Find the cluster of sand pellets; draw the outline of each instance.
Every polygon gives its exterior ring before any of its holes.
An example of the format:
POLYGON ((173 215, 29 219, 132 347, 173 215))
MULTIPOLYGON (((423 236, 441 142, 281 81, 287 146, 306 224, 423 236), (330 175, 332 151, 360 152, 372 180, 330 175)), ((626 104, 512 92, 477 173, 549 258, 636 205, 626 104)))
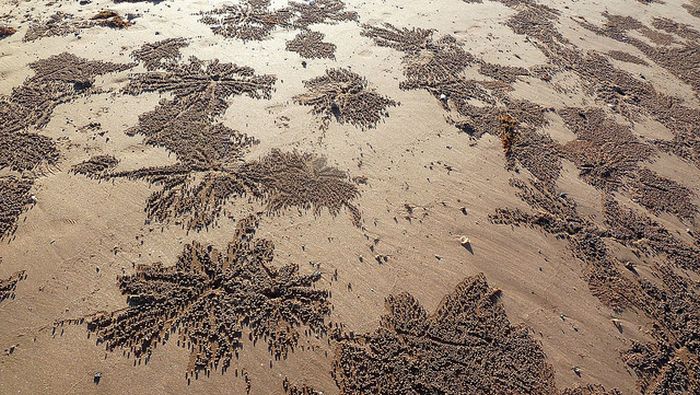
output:
POLYGON ((644 60, 627 52, 616 50, 612 50, 606 53, 611 58, 623 62, 629 63, 646 66, 649 64, 644 60))
POLYGON ((606 390, 602 385, 596 384, 588 384, 586 385, 580 385, 575 387, 569 388, 564 389, 561 393, 563 395, 623 395, 620 391, 616 389, 606 390))
POLYGON ((700 271, 700 246, 693 245, 685 242, 675 236, 662 225, 646 215, 633 209, 623 207, 609 195, 604 201, 604 211, 606 222, 609 227, 606 236, 641 253, 649 255, 665 256, 665 261, 679 268, 696 272, 700 271))
POLYGON ((251 40, 265 40, 277 27, 307 30, 312 24, 331 24, 343 21, 357 21, 357 13, 345 10, 345 4, 339 0, 316 0, 312 2, 290 2, 288 7, 272 9, 270 0, 245 0, 238 4, 222 6, 213 10, 203 13, 200 22, 209 25, 214 33, 227 37, 236 38, 246 41, 251 40))
POLYGON ((333 215, 337 215, 342 209, 346 209, 350 212, 354 225, 360 226, 361 218, 359 209, 350 202, 359 196, 359 191, 356 185, 352 183, 346 173, 336 168, 326 165, 326 159, 313 154, 294 151, 290 152, 284 152, 277 150, 272 150, 269 154, 259 160, 247 163, 240 169, 240 175, 251 188, 251 193, 265 202, 268 212, 277 213, 293 208, 304 210, 311 210, 318 215, 324 207, 333 215))
POLYGON ((0 177, 0 239, 12 234, 16 229, 18 220, 21 214, 30 207, 33 202, 30 192, 33 185, 33 179, 29 178, 21 178, 9 175, 0 177))
POLYGON ((96 27, 106 27, 118 29, 122 29, 128 27, 131 23, 114 11, 104 10, 99 12, 90 18, 86 19, 75 18, 74 15, 65 13, 59 11, 42 21, 34 22, 30 25, 23 39, 25 42, 29 42, 44 38, 50 37, 63 36, 71 34, 79 34, 81 30, 96 27))
POLYGON ((336 45, 332 43, 323 42, 324 34, 312 31, 303 31, 298 33, 293 40, 287 41, 286 48, 289 51, 298 53, 302 57, 307 59, 320 58, 334 59, 335 55, 336 45))
POLYGON ((580 216, 575 203, 571 198, 555 191, 554 187, 546 182, 538 181, 527 183, 518 179, 512 179, 511 184, 517 191, 517 195, 532 208, 532 213, 517 209, 501 208, 489 217, 492 222, 498 224, 533 227, 568 241, 572 254, 582 262, 582 276, 587 282, 592 293, 603 303, 614 311, 620 312, 630 305, 625 292, 630 282, 621 268, 621 264, 610 256, 604 237, 605 232, 590 220, 580 216))
POLYGON ((698 347, 697 343, 700 314, 697 284, 677 274, 663 263, 654 270, 661 275, 663 285, 660 289, 654 281, 641 277, 633 265, 619 261, 609 253, 606 242, 620 243, 643 255, 660 257, 665 255, 676 267, 697 271, 700 260, 700 249, 686 244, 673 236, 659 224, 630 209, 624 209, 611 199, 607 200, 605 213, 608 229, 599 228, 577 216, 573 203, 557 203, 555 197, 521 184, 524 200, 537 210, 539 214, 526 214, 516 210, 501 210, 491 219, 498 223, 522 224, 526 223, 569 240, 573 252, 584 264, 583 271, 589 283, 592 293, 614 310, 620 312, 627 308, 638 309, 654 320, 653 333, 658 342, 651 344, 635 344, 624 353, 624 360, 639 377, 640 388, 643 393, 688 393, 697 388, 698 347), (564 207, 558 210, 555 206, 564 207))
MULTIPOLYGON (((47 124, 56 106, 70 101, 82 94, 95 93, 93 86, 96 76, 125 70, 131 68, 132 64, 119 64, 108 62, 87 60, 68 53, 63 53, 31 63, 30 68, 36 73, 20 86, 13 89, 11 95, 7 97, 0 98, 0 130, 3 135, 10 133, 20 133, 29 127, 42 128, 47 124)), ((35 140, 30 146, 41 147, 47 146, 35 140)))
POLYGON ((344 2, 337 0, 315 0, 310 2, 293 1, 289 3, 289 9, 294 15, 293 26, 305 29, 314 24, 333 24, 345 21, 356 21, 359 15, 353 11, 346 11, 344 2))
POLYGON ((209 25, 214 33, 227 37, 240 39, 244 41, 267 39, 276 28, 283 28, 300 30, 296 37, 286 43, 287 50, 298 53, 302 57, 308 59, 321 58, 334 59, 336 46, 332 43, 324 42, 322 33, 309 30, 310 26, 316 24, 332 24, 344 21, 356 21, 358 17, 357 13, 345 10, 345 4, 339 0, 316 0, 312 2, 290 2, 286 8, 271 9, 271 0, 246 0, 238 4, 232 5, 225 5, 203 13, 200 22, 209 25))
POLYGON ((450 295, 445 296, 435 312, 429 315, 415 298, 406 293, 387 297, 386 304, 388 313, 381 318, 380 327, 373 332, 343 340, 338 345, 333 373, 337 384, 343 394, 414 394, 437 393, 447 394, 482 393, 555 393, 554 374, 539 343, 531 337, 526 327, 511 324, 499 299, 500 291, 489 287, 483 274, 463 280, 450 295))
POLYGON ((67 53, 62 53, 33 63, 29 66, 36 73, 20 86, 14 88, 9 96, 0 97, 0 170, 5 169, 15 172, 23 172, 24 176, 4 175, 0 178, 0 219, 0 237, 5 236, 14 231, 20 214, 32 204, 30 190, 34 182, 35 170, 39 167, 55 165, 59 159, 59 153, 54 142, 51 138, 35 133, 36 129, 41 129, 48 123, 55 108, 80 96, 93 92, 94 78, 98 75, 124 70, 132 66, 98 61, 89 61, 67 53))
POLYGON ((660 267, 659 274, 664 288, 659 288, 654 281, 642 280, 639 307, 650 316, 654 316, 663 324, 656 324, 652 329, 652 335, 656 341, 652 343, 642 343, 636 342, 622 356, 627 364, 639 377, 641 393, 651 394, 694 393, 700 385, 698 348, 700 347, 700 304, 698 296, 700 292, 698 283, 677 274, 669 267, 660 267))
POLYGON ((106 172, 114 168, 118 164, 118 160, 112 155, 98 155, 73 166, 71 170, 72 173, 86 176, 86 177, 98 179, 104 176, 106 172))
MULTIPOLYGON (((519 12, 510 18, 506 23, 515 33, 527 35, 532 43, 548 58, 549 66, 555 70, 571 72, 575 73, 583 85, 585 91, 614 112, 632 121, 638 120, 640 116, 645 115, 659 122, 675 134, 673 140, 660 140, 653 142, 660 148, 700 167, 700 114, 681 99, 669 96, 657 91, 651 83, 613 65, 604 55, 594 52, 582 51, 568 40, 557 30, 555 24, 559 13, 525 2, 518 2, 519 12)), ((697 59, 691 58, 689 67, 698 68, 697 59)))
POLYGON ((700 18, 700 0, 689 0, 689 3, 683 4, 683 6, 689 13, 695 17, 700 18))
MULTIPOLYGON (((700 248, 678 238, 656 221, 635 209, 624 207, 609 194, 615 191, 627 191, 635 201, 653 213, 667 212, 686 220, 692 219, 697 209, 692 202, 692 194, 688 188, 640 166, 655 156, 655 150, 635 138, 629 127, 614 121, 601 110, 568 108, 556 111, 577 138, 561 146, 561 155, 577 164, 583 180, 604 192, 604 225, 581 217, 573 201, 542 181, 525 182, 518 180, 512 181, 521 199, 534 209, 530 214, 517 209, 499 209, 490 219, 496 223, 533 226, 568 240, 572 253, 582 261, 582 273, 594 295, 616 312, 631 308, 644 312, 653 322, 655 344, 636 344, 624 354, 624 361, 637 374, 641 393, 692 393, 698 389, 698 347, 688 339, 697 338, 696 325, 680 328, 675 322, 696 322, 700 317, 697 302, 700 291, 694 283, 675 270, 697 272, 700 259, 700 248), (624 245, 640 256, 652 258, 650 270, 663 281, 648 279, 637 271, 633 263, 620 260, 611 253, 610 244, 624 245)), ((681 100, 658 93, 650 83, 616 67, 600 54, 579 50, 559 33, 555 25, 558 16, 557 12, 544 12, 535 6, 520 2, 516 5, 506 4, 520 10, 506 23, 517 33, 526 35, 548 57, 552 70, 574 72, 583 84, 584 90, 612 111, 633 122, 642 114, 658 121, 674 133, 674 140, 653 142, 660 148, 698 165, 698 114, 681 100)), ((655 21, 656 32, 629 19, 619 20, 612 20, 600 33, 629 43, 626 30, 635 29, 661 47, 665 38, 676 40, 670 33, 689 38, 693 33, 686 27, 660 20, 655 21)), ((633 41, 650 60, 658 62, 647 43, 633 41)), ((684 57, 692 65, 698 61, 684 57)), ((694 80, 685 80, 692 86, 694 80)))
POLYGON ((136 50, 132 51, 132 58, 143 64, 146 69, 150 71, 154 71, 160 69, 167 69, 171 66, 175 66, 177 62, 181 59, 181 50, 189 45, 189 40, 182 38, 171 38, 152 43, 148 43, 136 50))
POLYGON ((344 208, 350 212, 354 224, 360 226, 360 212, 350 201, 359 196, 359 191, 344 172, 326 165, 323 158, 307 153, 273 151, 257 161, 246 162, 243 157, 257 140, 218 123, 217 119, 229 106, 227 99, 237 95, 245 95, 258 99, 270 97, 275 77, 267 75, 256 75, 253 69, 216 61, 204 62, 192 57, 186 64, 173 63, 179 56, 179 51, 186 43, 173 41, 144 46, 135 53, 134 58, 156 65, 163 65, 162 55, 153 56, 154 49, 166 44, 167 62, 166 70, 154 70, 132 76, 124 92, 136 95, 145 92, 169 93, 173 98, 162 100, 155 109, 140 115, 138 124, 127 131, 128 136, 143 135, 145 144, 164 148, 176 155, 178 162, 174 165, 145 168, 122 172, 110 171, 117 163, 117 159, 106 155, 97 156, 77 165, 72 171, 94 178, 105 179, 122 177, 143 180, 162 186, 161 190, 153 192, 146 203, 146 213, 149 219, 164 223, 174 219, 189 229, 202 230, 216 223, 227 201, 247 195, 258 199, 266 204, 268 213, 278 213, 291 207, 301 210, 313 210, 317 215, 324 208, 335 216, 344 208))
POLYGON ((700 32, 687 25, 679 24, 668 19, 656 18, 653 22, 654 29, 631 17, 625 17, 604 13, 603 15, 607 20, 602 28, 583 21, 578 22, 587 29, 596 33, 635 47, 649 59, 692 87, 700 95, 700 71, 698 67, 700 63, 700 32), (654 44, 649 44, 643 40, 629 34, 630 31, 638 31, 654 44))
POLYGON ((292 15, 288 9, 280 9, 274 10, 270 9, 271 0, 245 0, 238 4, 225 5, 202 14, 201 22, 211 27, 212 32, 226 37, 237 38, 244 41, 255 40, 263 40, 269 37, 272 31, 278 27, 289 25, 292 15))
POLYGON ((127 307, 109 314, 99 314, 88 322, 88 330, 96 334, 98 343, 104 343, 108 350, 125 349, 138 360, 147 360, 158 345, 176 341, 179 346, 190 350, 192 357, 188 372, 195 375, 199 372, 226 371, 243 346, 242 339, 245 331, 254 345, 259 339, 265 342, 271 355, 276 359, 286 358, 289 351, 293 351, 300 337, 299 328, 306 327, 316 334, 325 333, 325 319, 330 313, 329 292, 313 288, 320 277, 319 271, 309 275, 300 274, 298 266, 290 264, 280 266, 273 264, 274 246, 271 241, 254 238, 259 220, 252 216, 239 221, 233 240, 224 251, 195 242, 186 246, 174 267, 159 264, 138 266, 134 274, 119 277, 118 282, 122 293, 128 296, 127 307))
POLYGON ((635 174, 639 169, 639 165, 654 155, 654 148, 638 141, 628 126, 622 125, 609 118, 602 109, 596 108, 591 109, 565 108, 556 112, 562 117, 567 128, 576 135, 576 139, 568 142, 563 147, 563 152, 566 158, 576 164, 580 172, 580 177, 590 184, 605 191, 614 191, 619 189, 623 183, 625 178, 635 174))
POLYGON ((689 188, 675 181, 662 177, 648 169, 641 169, 636 174, 631 186, 633 193, 633 200, 649 210, 654 214, 669 213, 676 216, 681 219, 689 221, 696 217, 698 210, 697 206, 693 202, 694 194, 689 188))
POLYGON ((18 271, 6 279, 0 279, 0 303, 6 300, 14 299, 15 295, 15 290, 18 282, 27 277, 24 271, 18 271))
POLYGON ((341 124, 349 124, 364 129, 374 128, 384 118, 388 116, 388 107, 398 106, 397 102, 378 93, 368 86, 367 79, 347 69, 330 69, 323 75, 304 82, 307 92, 294 97, 295 102, 312 107, 311 113, 320 117, 324 128, 334 119, 341 124))
POLYGON ((171 101, 177 104, 179 100, 191 99, 191 103, 185 103, 187 107, 206 102, 205 115, 210 118, 222 114, 228 107, 225 99, 239 95, 245 95, 257 99, 270 97, 276 78, 270 75, 256 75, 252 68, 228 63, 222 63, 217 60, 209 61, 203 61, 191 56, 186 63, 182 63, 165 71, 151 71, 144 73, 132 75, 125 92, 134 95, 141 94, 147 92, 168 93, 174 97, 171 101))
POLYGON ((478 60, 464 50, 454 37, 446 36, 436 39, 432 30, 417 28, 398 28, 388 24, 381 27, 365 25, 362 34, 374 40, 377 45, 402 51, 405 81, 400 82, 401 89, 425 89, 441 102, 443 108, 456 114, 453 124, 458 128, 476 139, 488 133, 497 135, 503 141, 508 170, 515 170, 517 162, 538 177, 547 178, 552 182, 558 178, 561 166, 556 146, 550 137, 536 130, 547 125, 549 121, 544 117, 545 109, 531 102, 508 97, 506 93, 511 90, 510 86, 520 77, 529 76, 531 72, 521 67, 502 66, 478 60), (464 77, 464 70, 477 63, 481 75, 492 80, 473 80, 464 77), (473 104, 474 100, 482 102, 483 106, 473 104))
MULTIPOLYGON (((246 95, 253 98, 270 98, 275 77, 267 75, 256 75, 253 69, 216 61, 204 62, 191 57, 186 64, 170 64, 164 72, 156 70, 134 75, 125 91, 135 95, 144 92, 169 93, 174 97, 161 101, 155 109, 140 115, 138 125, 127 131, 127 135, 143 134, 145 144, 164 148, 176 155, 178 163, 171 166, 147 168, 121 173, 106 174, 105 177, 124 177, 147 180, 152 183, 163 185, 163 189, 152 194, 148 201, 146 210, 149 218, 163 222, 174 217, 191 216, 186 226, 199 230, 213 223, 218 216, 222 205, 228 198, 242 193, 240 182, 233 173, 250 147, 256 140, 242 133, 229 128, 215 121, 229 106, 227 99, 239 95, 246 95)), ((153 56, 142 56, 154 47, 150 45, 137 51, 137 58, 151 64, 153 56)), ((183 43, 177 42, 174 48, 167 49, 169 59, 177 59, 183 43)), ((156 64, 163 64, 160 58, 156 64)))
POLYGON ((312 387, 304 383, 300 384, 291 384, 287 377, 285 377, 282 384, 283 388, 285 394, 290 395, 323 395, 323 392, 317 391, 312 387))
MULTIPOLYGON (((592 293, 616 313, 632 308, 652 320, 651 343, 634 343, 621 357, 637 376, 642 393, 696 393, 700 387, 700 286, 686 273, 700 271, 700 238, 690 243, 632 204, 626 205, 627 198, 653 214, 669 213, 690 224, 697 216, 692 189, 643 167, 661 149, 700 167, 700 115, 690 103, 658 92, 645 78, 617 68, 609 59, 642 65, 657 64, 699 92, 699 32, 692 27, 659 17, 649 27, 632 18, 603 14, 607 21, 601 28, 581 19, 580 26, 635 48, 644 58, 616 50, 603 53, 583 51, 558 32, 559 11, 525 0, 496 0, 517 11, 505 24, 540 49, 549 62, 529 69, 488 63, 469 54, 454 36, 436 37, 432 29, 365 26, 363 33, 377 44, 403 52, 402 90, 427 90, 449 114, 450 122, 474 139, 489 133, 501 139, 506 169, 520 173, 519 165, 529 173, 510 182, 517 194, 532 210, 499 209, 490 218, 493 223, 530 226, 566 240, 592 293), (559 73, 574 73, 587 94, 603 107, 549 109, 508 95, 519 80, 535 77, 549 83, 559 73), (564 159, 574 163, 582 180, 602 192, 603 219, 582 216, 573 200, 556 188, 564 159), (645 116, 662 123, 675 137, 645 144, 613 113, 633 124, 645 116), (556 115, 576 138, 559 145, 543 130, 556 115), (643 272, 615 255, 613 246, 625 246, 646 264, 643 272), (468 79, 466 71, 477 71, 484 79, 468 79)), ((255 161, 245 157, 257 140, 219 122, 234 95, 270 98, 276 78, 235 64, 180 58, 187 39, 176 38, 145 45, 131 55, 149 71, 131 76, 126 94, 156 93, 166 95, 154 110, 142 114, 128 136, 143 136, 145 144, 166 149, 178 159, 174 165, 115 172, 119 160, 111 154, 98 155, 74 166, 71 172, 95 179, 137 178, 162 187, 146 201, 146 217, 162 222, 186 219, 186 228, 200 230, 216 222, 228 200, 247 197, 261 201, 269 215, 291 210, 338 213, 347 209, 358 227, 362 218, 353 202, 360 192, 346 172, 327 165, 324 157, 305 152, 273 150, 255 161)), ((323 334, 331 307, 328 292, 314 289, 321 272, 303 276, 296 265, 273 265, 273 243, 254 238, 257 218, 239 220, 236 235, 225 251, 195 242, 187 245, 175 266, 138 266, 133 274, 120 276, 117 282, 129 305, 125 309, 92 317, 87 328, 110 350, 120 350, 147 362, 157 345, 174 341, 191 352, 188 375, 228 369, 241 348, 245 331, 253 343, 262 339, 275 359, 283 358, 298 345, 302 326, 323 334)), ((498 298, 501 291, 490 289, 483 275, 464 280, 430 316, 410 294, 387 297, 387 313, 375 332, 357 336, 338 333, 333 375, 342 393, 558 393, 545 354, 525 327, 511 324, 498 298)), ((32 64, 37 74, 0 101, 0 168, 18 172, 56 164, 60 156, 52 140, 31 130, 45 126, 57 105, 94 91, 94 75, 123 70, 133 66, 87 61, 66 53, 32 64)), ((277 28, 301 30, 286 48, 305 58, 334 58, 335 44, 323 42, 324 35, 307 29, 314 24, 358 20, 339 0, 292 2, 285 8, 273 9, 270 0, 246 0, 201 14, 214 33, 244 40, 264 40, 277 28)), ((396 102, 373 91, 364 78, 342 67, 305 82, 308 92, 294 98, 298 103, 310 106, 326 127, 333 120, 365 129, 376 127, 396 102)), ((30 193, 35 176, 0 176, 0 238, 13 232, 19 217, 35 200, 30 193)), ((76 33, 93 26, 124 27, 129 24, 114 12, 102 12, 85 21, 58 12, 45 23, 31 25, 24 40, 76 33)), ((595 385, 564 389, 564 395, 620 394, 595 385)), ((283 391, 293 394, 320 394, 307 384, 291 384, 284 378, 283 391)), ((20 274, 0 282, 0 301, 11 296, 20 274)), ((694 0, 683 6, 696 15, 699 3, 694 0)))

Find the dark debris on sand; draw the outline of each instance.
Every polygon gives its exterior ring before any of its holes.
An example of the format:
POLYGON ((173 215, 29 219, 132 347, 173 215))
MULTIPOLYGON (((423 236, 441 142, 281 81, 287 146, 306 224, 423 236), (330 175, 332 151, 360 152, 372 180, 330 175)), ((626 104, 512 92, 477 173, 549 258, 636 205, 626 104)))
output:
POLYGON ((0 25, 0 39, 3 39, 13 35, 17 32, 17 29, 13 27, 4 25, 0 25))

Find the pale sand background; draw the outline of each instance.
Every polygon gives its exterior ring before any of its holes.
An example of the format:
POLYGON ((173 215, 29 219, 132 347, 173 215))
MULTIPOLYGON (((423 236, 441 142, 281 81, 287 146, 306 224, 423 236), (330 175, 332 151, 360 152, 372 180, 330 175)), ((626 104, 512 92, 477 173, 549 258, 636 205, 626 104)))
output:
MULTIPOLYGON (((129 53, 143 44, 171 37, 193 37, 183 54, 251 66, 260 74, 275 74, 278 78, 271 101, 234 97, 222 123, 261 140, 248 156, 254 158, 274 148, 298 148, 325 155, 333 165, 368 180, 357 203, 364 217, 366 232, 353 227, 346 212, 338 216, 289 213, 278 217, 263 217, 259 236, 275 241, 277 262, 298 262, 305 273, 314 270, 306 262, 321 262, 325 276, 319 285, 332 290, 333 319, 360 333, 376 328, 387 294, 409 290, 429 311, 466 276, 484 272, 491 286, 503 290, 503 299, 510 321, 530 325, 555 369, 559 388, 578 383, 599 383, 634 394, 636 381, 618 356, 635 339, 648 339, 642 327, 646 321, 630 312, 620 317, 626 331, 620 335, 611 322, 612 312, 592 296, 580 273, 580 265, 569 253, 564 242, 532 229, 492 225, 486 217, 499 207, 525 207, 509 185, 499 140, 488 135, 474 143, 447 122, 438 102, 425 91, 401 91, 397 84, 403 79, 400 52, 374 45, 354 22, 314 27, 337 45, 336 60, 310 60, 305 70, 298 55, 284 50, 284 43, 297 33, 278 29, 268 41, 246 43, 216 36, 192 14, 220 2, 167 0, 159 4, 98 1, 84 7, 73 1, 15 3, 3 0, 0 10, 20 32, 0 42, 0 94, 7 94, 31 74, 27 63, 66 51, 90 59, 130 62, 129 53), (291 103, 292 96, 303 91, 302 81, 339 66, 350 66, 381 92, 402 104, 389 110, 390 117, 376 129, 364 131, 334 123, 323 133, 307 108, 291 103), (142 15, 125 31, 94 27, 77 36, 47 38, 28 43, 20 41, 28 25, 23 16, 40 17, 59 10, 89 17, 103 8, 142 15), (373 238, 378 238, 377 253, 391 256, 387 264, 377 265, 369 248, 373 238), (472 238, 473 256, 456 242, 461 234, 472 238), (413 221, 406 221, 404 203, 415 207, 413 221), (288 128, 277 126, 282 115, 290 119, 288 128), (580 379, 570 370, 574 365, 583 370, 580 379), (328 281, 336 268, 341 281, 328 281)), ((0 393, 160 393, 165 392, 244 393, 244 382, 231 371, 192 381, 189 388, 183 374, 189 352, 171 343, 157 349, 148 365, 133 367, 134 361, 95 345, 82 326, 67 326, 52 336, 53 321, 123 308, 125 300, 116 286, 116 276, 132 269, 132 262, 173 264, 185 243, 195 239, 221 246, 228 242, 235 224, 224 220, 212 231, 188 234, 177 226, 144 225, 144 203, 151 190, 145 182, 122 180, 101 183, 67 173, 71 166, 99 153, 111 152, 121 159, 120 169, 173 162, 165 150, 143 145, 141 136, 127 137, 123 131, 136 124, 138 115, 155 107, 157 94, 116 95, 130 71, 98 77, 98 85, 108 92, 57 107, 50 124, 39 132, 58 140, 62 156, 59 166, 37 180, 34 188, 38 204, 22 216, 14 239, 0 244, 0 279, 24 268, 29 276, 17 286, 17 299, 0 304, 0 349, 18 345, 12 356, 0 355, 0 393), (100 122, 106 134, 93 140, 91 134, 76 131, 90 122, 100 122), (104 375, 98 387, 91 381, 96 370, 104 375), (135 240, 142 234, 144 245, 135 240)), ((514 12, 498 3, 466 4, 459 0, 413 1, 346 1, 349 9, 358 11, 362 23, 425 27, 456 36, 469 52, 490 62, 528 67, 545 62, 544 56, 531 44, 502 24, 514 12)), ((303 379, 325 393, 338 392, 329 373, 332 353, 325 340, 300 339, 319 346, 316 352, 298 350, 269 370, 266 346, 246 344, 239 365, 250 373, 253 394, 281 393, 281 378, 303 379)), ((637 55, 633 48, 580 29, 568 16, 583 16, 592 23, 602 23, 602 11, 633 16, 647 24, 656 15, 697 26, 699 22, 682 9, 678 0, 643 7, 638 1, 540 1, 561 10, 562 32, 580 47, 601 50, 620 49, 637 55)), ((559 94, 536 78, 523 78, 514 94, 546 106, 591 104, 584 96, 559 94)), ((579 179, 575 167, 567 161, 558 185, 578 202, 583 213, 599 213, 600 193, 579 179)), ((617 62, 618 66, 631 71, 642 69, 659 90, 699 104, 690 87, 656 65, 640 66, 617 62)), ((700 192, 698 169, 666 155, 649 167, 700 192)), ((669 138, 670 134, 654 121, 636 125, 634 132, 646 138, 669 138)), ((570 141, 574 136, 553 116, 553 124, 545 130, 558 142, 570 141)), ((672 216, 660 216, 672 232, 687 227, 672 216)))

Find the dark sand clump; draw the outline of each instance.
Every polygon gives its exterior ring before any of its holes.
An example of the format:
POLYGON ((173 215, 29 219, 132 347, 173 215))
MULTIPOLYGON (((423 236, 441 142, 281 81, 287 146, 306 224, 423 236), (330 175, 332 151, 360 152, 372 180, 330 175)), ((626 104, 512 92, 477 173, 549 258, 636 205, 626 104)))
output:
POLYGON ((428 393, 459 394, 523 393, 542 394, 555 393, 554 374, 539 343, 533 339, 527 327, 511 324, 499 299, 500 291, 489 288, 484 275, 476 275, 461 282, 451 294, 445 296, 435 312, 429 315, 417 300, 407 293, 386 297, 386 306, 388 313, 381 318, 380 325, 374 332, 357 336, 340 336, 333 368, 333 375, 343 394, 424 394, 428 393))
POLYGON ((303 105, 312 106, 312 114, 320 116, 325 128, 333 118, 341 124, 347 123, 363 129, 374 128, 384 118, 388 116, 387 108, 399 105, 395 101, 376 92, 368 86, 367 79, 347 69, 328 69, 325 75, 303 82, 308 92, 294 97, 295 102, 303 105))
POLYGON ((294 27, 307 28, 313 24, 332 24, 344 21, 356 21, 359 15, 353 11, 347 11, 345 8, 345 3, 339 0, 316 0, 312 2, 290 2, 289 7, 295 16, 293 23, 294 27))
POLYGON ((654 22, 654 26, 662 31, 656 30, 645 25, 633 18, 603 13, 607 20, 604 26, 600 27, 581 21, 581 25, 596 33, 636 47, 650 59, 681 80, 689 84, 700 95, 700 32, 686 25, 681 25, 667 19, 658 19, 654 22), (630 31, 638 31, 657 45, 651 45, 629 34, 630 31), (670 33, 674 33, 686 40, 678 40, 670 33))
POLYGON ((72 167, 71 172, 93 178, 101 178, 105 173, 113 168, 118 164, 118 160, 112 155, 98 155, 91 158, 72 167))
POLYGON ((628 63, 631 63, 645 66, 649 63, 640 58, 623 51, 614 50, 607 52, 607 55, 616 60, 628 63))
POLYGON ((356 226, 360 225, 361 217, 358 209, 350 202, 360 195, 356 185, 350 181, 348 174, 336 168, 328 166, 325 158, 308 153, 292 152, 283 152, 276 149, 261 159, 245 164, 240 171, 241 176, 252 189, 252 194, 266 202, 268 213, 278 213, 293 207, 302 210, 311 210, 318 215, 324 209, 328 209, 331 215, 336 215, 343 209, 347 209, 350 213, 356 226))
POLYGON ((691 220, 696 216, 698 210, 697 206, 693 203, 694 194, 690 189, 672 180, 661 177, 657 174, 647 169, 642 169, 637 174, 631 186, 633 190, 633 196, 634 200, 652 212, 658 214, 664 212, 672 214, 682 219, 691 220))
POLYGON ((659 321, 652 327, 652 335, 656 341, 650 343, 634 342, 631 348, 623 353, 623 361, 638 375, 640 391, 645 394, 684 394, 697 393, 700 386, 700 287, 697 282, 679 275, 669 268, 661 266, 659 272, 664 287, 659 287, 649 280, 641 280, 640 308, 651 317, 655 317, 659 321))
POLYGON ((15 295, 15 290, 18 282, 26 278, 25 271, 18 271, 6 279, 0 279, 0 302, 10 299, 14 299, 15 295))
POLYGON ((182 38, 172 38, 153 43, 145 44, 140 48, 132 52, 131 56, 136 60, 142 63, 150 72, 161 68, 167 68, 174 65, 181 57, 181 49, 189 46, 189 40, 182 38))
POLYGON ((534 227, 554 236, 568 241, 571 253, 582 262, 582 277, 588 282, 591 292, 606 305, 616 311, 622 311, 630 304, 626 295, 630 280, 624 276, 620 269, 621 264, 611 256, 605 243, 605 230, 597 226, 591 221, 579 215, 575 202, 564 194, 557 193, 553 186, 539 181, 528 183, 514 178, 510 184, 517 189, 517 195, 533 209, 530 213, 519 209, 498 208, 490 218, 491 222, 498 224, 534 227))
POLYGON ((322 33, 311 31, 301 31, 293 40, 286 42, 286 49, 289 51, 296 52, 303 58, 309 59, 320 58, 334 59, 336 47, 335 44, 323 42, 324 35, 322 33))
POLYGON ((304 383, 300 384, 291 384, 286 376, 283 381, 283 389, 285 394, 290 395, 323 395, 323 392, 317 391, 312 387, 304 383))
POLYGON ((690 270, 696 272, 700 271, 700 247, 693 246, 685 243, 676 237, 659 223, 635 210, 623 207, 612 198, 607 198, 605 202, 605 217, 609 228, 607 235, 620 243, 645 254, 652 255, 665 256, 666 260, 679 268, 690 270))
POLYGON ((271 0, 244 0, 240 4, 230 5, 224 5, 211 11, 202 13, 201 22, 211 27, 212 32, 227 37, 240 39, 244 41, 257 40, 263 40, 267 38, 275 28, 289 25, 292 14, 288 9, 283 9, 273 10, 270 8, 271 0))
POLYGON ((565 157, 575 163, 579 170, 581 178, 590 184, 606 191, 616 191, 623 183, 625 177, 632 176, 638 172, 640 163, 649 159, 654 155, 654 148, 637 140, 629 127, 617 123, 612 119, 607 117, 602 109, 565 108, 557 112, 562 118, 569 129, 576 134, 576 139, 565 144, 562 148, 565 157))
POLYGON ((324 320, 330 313, 329 292, 313 288, 321 274, 302 275, 295 264, 273 265, 274 249, 272 242, 254 237, 258 226, 257 218, 249 217, 239 221, 233 240, 224 251, 195 242, 186 246, 177 263, 166 267, 160 264, 137 266, 136 273, 118 277, 119 288, 127 297, 128 307, 110 314, 97 315, 88 322, 88 331, 96 334, 98 343, 105 343, 108 350, 126 349, 137 359, 148 359, 158 344, 176 340, 179 346, 191 350, 190 374, 220 370, 225 372, 243 346, 241 339, 245 331, 253 342, 260 340, 266 341, 270 354, 276 359, 285 358, 288 352, 295 347, 300 336, 299 327, 306 326, 317 334, 325 332, 324 320))

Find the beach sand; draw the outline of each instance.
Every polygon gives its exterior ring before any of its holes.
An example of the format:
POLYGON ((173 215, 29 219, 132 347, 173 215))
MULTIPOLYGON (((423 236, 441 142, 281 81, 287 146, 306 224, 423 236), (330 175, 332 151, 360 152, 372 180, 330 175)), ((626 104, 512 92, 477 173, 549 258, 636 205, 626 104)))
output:
POLYGON ((28 1, 4 0, 0 6, 0 351, 0 394, 15 393, 462 394, 481 393, 697 393, 700 389, 700 226, 700 20, 697 1, 451 0, 414 1, 380 0, 298 0, 28 1))

